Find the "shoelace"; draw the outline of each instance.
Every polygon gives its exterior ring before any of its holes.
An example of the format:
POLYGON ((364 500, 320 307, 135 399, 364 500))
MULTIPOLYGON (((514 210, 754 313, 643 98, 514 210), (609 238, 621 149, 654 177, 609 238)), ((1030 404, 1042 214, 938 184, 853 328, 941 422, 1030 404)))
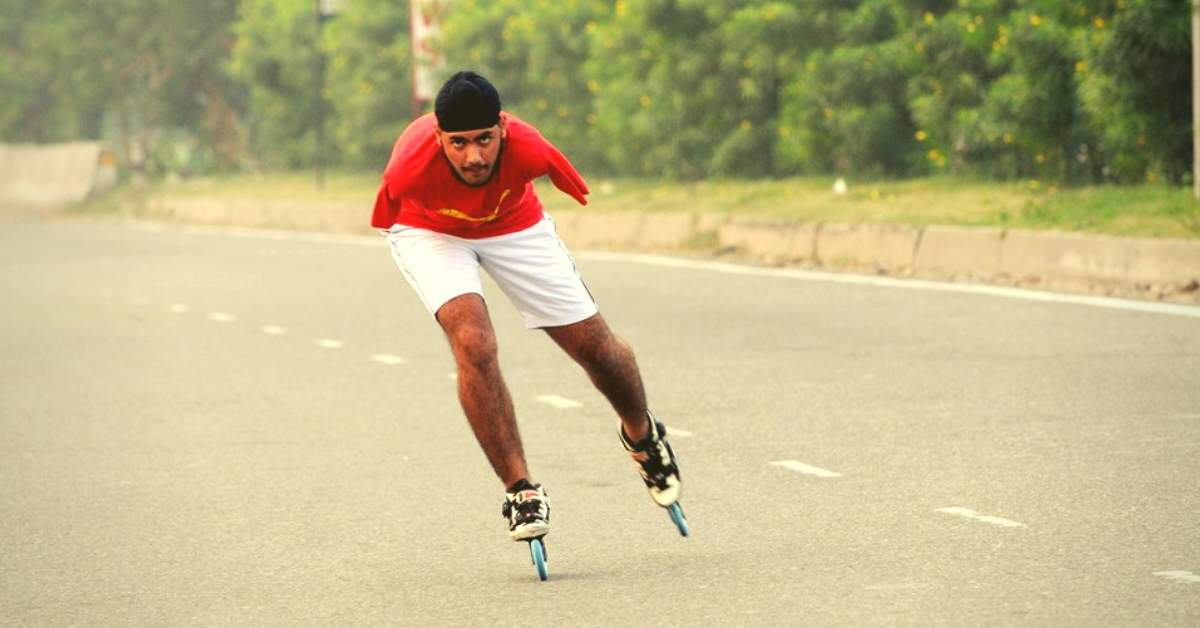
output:
POLYGON ((543 508, 541 500, 533 499, 519 502, 506 501, 503 507, 503 515, 515 526, 533 520, 545 518, 541 512, 543 508), (512 516, 515 509, 517 517, 512 516))
POLYGON ((636 452, 635 457, 647 486, 652 486, 661 490, 667 488, 667 480, 670 476, 678 474, 673 460, 667 465, 666 461, 668 454, 661 442, 657 442, 643 452, 636 452))

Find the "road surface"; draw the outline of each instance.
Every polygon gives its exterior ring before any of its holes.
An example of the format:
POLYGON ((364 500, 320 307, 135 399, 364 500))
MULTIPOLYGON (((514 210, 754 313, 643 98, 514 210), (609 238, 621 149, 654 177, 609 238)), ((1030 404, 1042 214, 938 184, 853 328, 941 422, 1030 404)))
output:
POLYGON ((609 322, 637 351, 654 410, 670 427, 686 485, 683 502, 694 534, 685 540, 647 496, 615 437, 615 418, 581 372, 540 332, 526 331, 500 294, 489 295, 532 469, 553 500, 549 580, 538 582, 524 545, 508 542, 500 512, 501 491, 460 414, 446 343, 396 271, 382 240, 192 230, 144 225, 4 220, 0 233, 0 626, 1197 626, 1200 615, 1200 310, 1100 300, 1048 299, 1044 293, 999 292, 610 254, 578 254, 579 263, 609 322))

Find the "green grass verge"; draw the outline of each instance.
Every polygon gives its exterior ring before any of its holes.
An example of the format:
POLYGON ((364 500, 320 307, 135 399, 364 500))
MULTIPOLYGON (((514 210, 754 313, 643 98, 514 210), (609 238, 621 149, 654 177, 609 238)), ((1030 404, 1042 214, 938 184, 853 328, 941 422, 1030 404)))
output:
MULTIPOLYGON (((545 178, 537 183, 542 200, 551 212, 592 211, 687 212, 753 216, 782 221, 928 225, 932 224, 1052 230, 1139 237, 1200 239, 1200 204, 1193 202, 1191 189, 1158 185, 1123 187, 1109 186, 1063 189, 1050 188, 1030 182, 1002 183, 945 178, 879 182, 850 182, 845 194, 834 194, 832 178, 800 178, 764 181, 717 181, 675 183, 589 178, 592 193, 587 208, 579 208, 570 198, 556 192, 545 178)), ((320 190, 312 172, 269 175, 251 175, 156 184, 139 194, 123 187, 78 209, 83 212, 103 212, 136 205, 153 195, 191 196, 284 202, 290 200, 344 204, 362 203, 367 213, 378 188, 379 175, 328 173, 320 190)))

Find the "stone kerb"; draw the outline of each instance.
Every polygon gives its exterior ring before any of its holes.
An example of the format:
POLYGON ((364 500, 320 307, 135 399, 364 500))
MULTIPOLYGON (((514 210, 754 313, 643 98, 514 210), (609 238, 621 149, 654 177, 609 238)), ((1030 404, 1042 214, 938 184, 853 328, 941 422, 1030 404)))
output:
POLYGON ((762 221, 757 219, 733 217, 717 226, 718 243, 721 249, 732 249, 745 254, 771 261, 783 261, 812 260, 814 253, 815 228, 811 225, 800 223, 762 221))
POLYGON ((679 248, 692 238, 695 230, 695 218, 691 214, 679 212, 669 213, 649 213, 644 215, 637 242, 638 247, 647 250, 670 250, 679 248))
POLYGON ((559 235, 572 249, 579 250, 590 248, 632 248, 638 244, 643 222, 643 214, 632 212, 622 212, 607 214, 561 212, 554 217, 559 229, 559 235))
POLYGON ((989 277, 995 276, 999 271, 1001 248, 1004 236, 1003 230, 994 228, 978 228, 947 226, 929 226, 924 228, 914 261, 914 269, 918 271, 973 275, 989 277))
POLYGON ((856 264, 865 264, 891 270, 911 268, 921 233, 919 228, 906 226, 843 224, 824 224, 816 231, 816 260, 824 265, 834 267, 856 264))
POLYGON ((1200 278, 1200 243, 1178 240, 1151 240, 1054 232, 1038 232, 1023 230, 1010 230, 1006 236, 1001 255, 1000 272, 1015 276, 1033 276, 1092 281, 1129 281, 1151 283, 1187 283, 1200 278))

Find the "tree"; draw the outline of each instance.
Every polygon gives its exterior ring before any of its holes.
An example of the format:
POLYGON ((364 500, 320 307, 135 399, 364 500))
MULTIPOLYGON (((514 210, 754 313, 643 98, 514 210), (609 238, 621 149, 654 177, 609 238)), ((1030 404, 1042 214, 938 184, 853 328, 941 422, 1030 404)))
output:
POLYGON ((397 4, 384 2, 355 2, 347 6, 345 11, 327 25, 324 46, 329 58, 326 79, 329 108, 328 116, 333 132, 334 153, 331 162, 349 168, 382 172, 397 137, 413 116, 411 58, 408 12, 396 10, 397 4))
POLYGON ((249 151, 256 168, 270 169, 307 167, 314 163, 316 116, 317 15, 312 0, 241 0, 239 20, 234 27, 235 39, 227 71, 247 89, 246 117, 249 130, 249 151))
POLYGON ((1179 184, 1190 174, 1192 155, 1191 90, 1191 3, 1187 0, 1123 0, 1119 2, 1094 1, 1084 4, 1089 10, 1090 24, 1076 39, 1082 51, 1083 75, 1079 90, 1082 107, 1093 121, 1100 139, 1097 157, 1108 163, 1108 172, 1116 181, 1133 182, 1162 180, 1179 184))

